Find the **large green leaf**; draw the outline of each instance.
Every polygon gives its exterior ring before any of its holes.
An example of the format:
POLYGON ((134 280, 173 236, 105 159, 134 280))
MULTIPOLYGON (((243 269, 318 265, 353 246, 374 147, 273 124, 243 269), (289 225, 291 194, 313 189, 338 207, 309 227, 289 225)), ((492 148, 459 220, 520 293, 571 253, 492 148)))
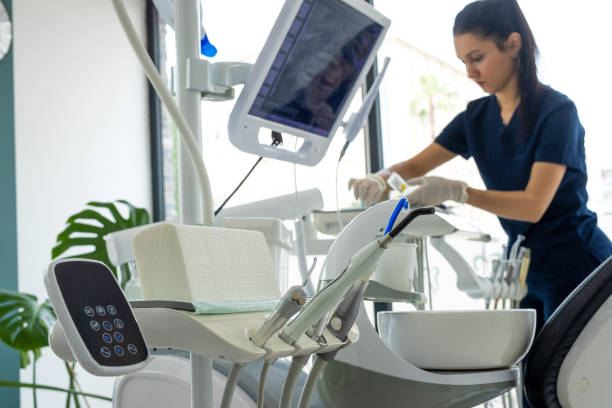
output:
MULTIPOLYGON (((20 367, 23 369, 27 368, 32 361, 28 352, 20 351, 19 350, 20 358, 20 367)), ((42 355, 41 349, 37 349, 33 351, 36 362, 42 355)))
POLYGON ((40 304, 35 296, 28 294, 0 289, 0 340, 10 347, 20 351, 22 369, 31 362, 27 352, 33 352, 36 357, 40 356, 40 349, 47 346, 49 331, 56 317, 48 300, 40 304))
MULTIPOLYGON (((86 204, 91 207, 70 216, 66 222, 66 228, 58 234, 56 246, 51 250, 52 259, 58 258, 71 248, 93 246, 93 250, 70 256, 72 258, 83 258, 101 261, 107 265, 117 277, 117 271, 108 258, 104 238, 109 233, 150 223, 150 217, 146 209, 136 207, 124 200, 116 201, 126 206, 129 211, 127 218, 122 217, 115 203, 109 202, 90 202, 86 204), (111 215, 110 219, 106 217, 96 209, 107 209, 111 215)), ((121 282, 123 286, 127 280, 127 268, 122 268, 121 282)))

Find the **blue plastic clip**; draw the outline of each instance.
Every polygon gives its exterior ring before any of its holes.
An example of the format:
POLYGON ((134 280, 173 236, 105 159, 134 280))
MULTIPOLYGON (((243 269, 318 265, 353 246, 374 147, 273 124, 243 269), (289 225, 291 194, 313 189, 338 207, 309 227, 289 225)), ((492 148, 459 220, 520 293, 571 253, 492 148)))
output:
POLYGON ((213 45, 210 42, 206 33, 203 39, 202 39, 200 43, 201 47, 201 52, 204 56, 209 57, 214 57, 217 53, 217 48, 213 45))
POLYGON ((407 209, 409 208, 409 204, 406 198, 402 197, 396 206, 393 212, 383 235, 385 235, 389 233, 393 227, 396 220, 402 208, 407 209))

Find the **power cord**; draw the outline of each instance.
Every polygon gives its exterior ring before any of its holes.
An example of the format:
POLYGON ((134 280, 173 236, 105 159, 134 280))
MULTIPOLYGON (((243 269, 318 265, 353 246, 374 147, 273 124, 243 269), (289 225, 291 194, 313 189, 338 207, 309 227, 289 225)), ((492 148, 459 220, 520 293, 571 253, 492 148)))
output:
MULTIPOLYGON (((260 162, 262 161, 263 157, 259 157, 258 159, 239 184, 233 191, 215 211, 214 214, 215 216, 224 208, 227 203, 235 194, 244 183, 260 162)), ((271 144, 272 146, 276 146, 281 145, 283 141, 282 136, 280 132, 272 131, 272 138, 273 140, 271 144)))

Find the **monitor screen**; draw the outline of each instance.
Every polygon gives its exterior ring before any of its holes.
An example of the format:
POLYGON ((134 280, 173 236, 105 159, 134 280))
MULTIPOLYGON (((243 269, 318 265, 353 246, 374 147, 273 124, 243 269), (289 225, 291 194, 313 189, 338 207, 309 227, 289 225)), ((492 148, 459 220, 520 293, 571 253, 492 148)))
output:
POLYGON ((383 26, 339 0, 304 0, 265 78, 249 111, 250 115, 306 131, 324 137, 329 137, 331 130, 347 99, 369 56, 383 30, 383 26))

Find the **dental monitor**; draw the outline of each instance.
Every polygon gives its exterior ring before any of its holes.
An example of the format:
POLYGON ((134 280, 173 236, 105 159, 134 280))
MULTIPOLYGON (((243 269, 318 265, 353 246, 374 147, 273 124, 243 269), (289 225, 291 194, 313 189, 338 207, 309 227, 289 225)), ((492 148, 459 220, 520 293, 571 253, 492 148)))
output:
POLYGON ((231 113, 228 129, 231 142, 241 150, 258 155, 313 166, 322 159, 345 114, 352 99, 376 57, 376 53, 390 24, 389 20, 374 9, 365 0, 287 0, 283 7, 231 113), (271 146, 271 131, 293 135, 303 140, 294 152, 291 146, 271 146))

